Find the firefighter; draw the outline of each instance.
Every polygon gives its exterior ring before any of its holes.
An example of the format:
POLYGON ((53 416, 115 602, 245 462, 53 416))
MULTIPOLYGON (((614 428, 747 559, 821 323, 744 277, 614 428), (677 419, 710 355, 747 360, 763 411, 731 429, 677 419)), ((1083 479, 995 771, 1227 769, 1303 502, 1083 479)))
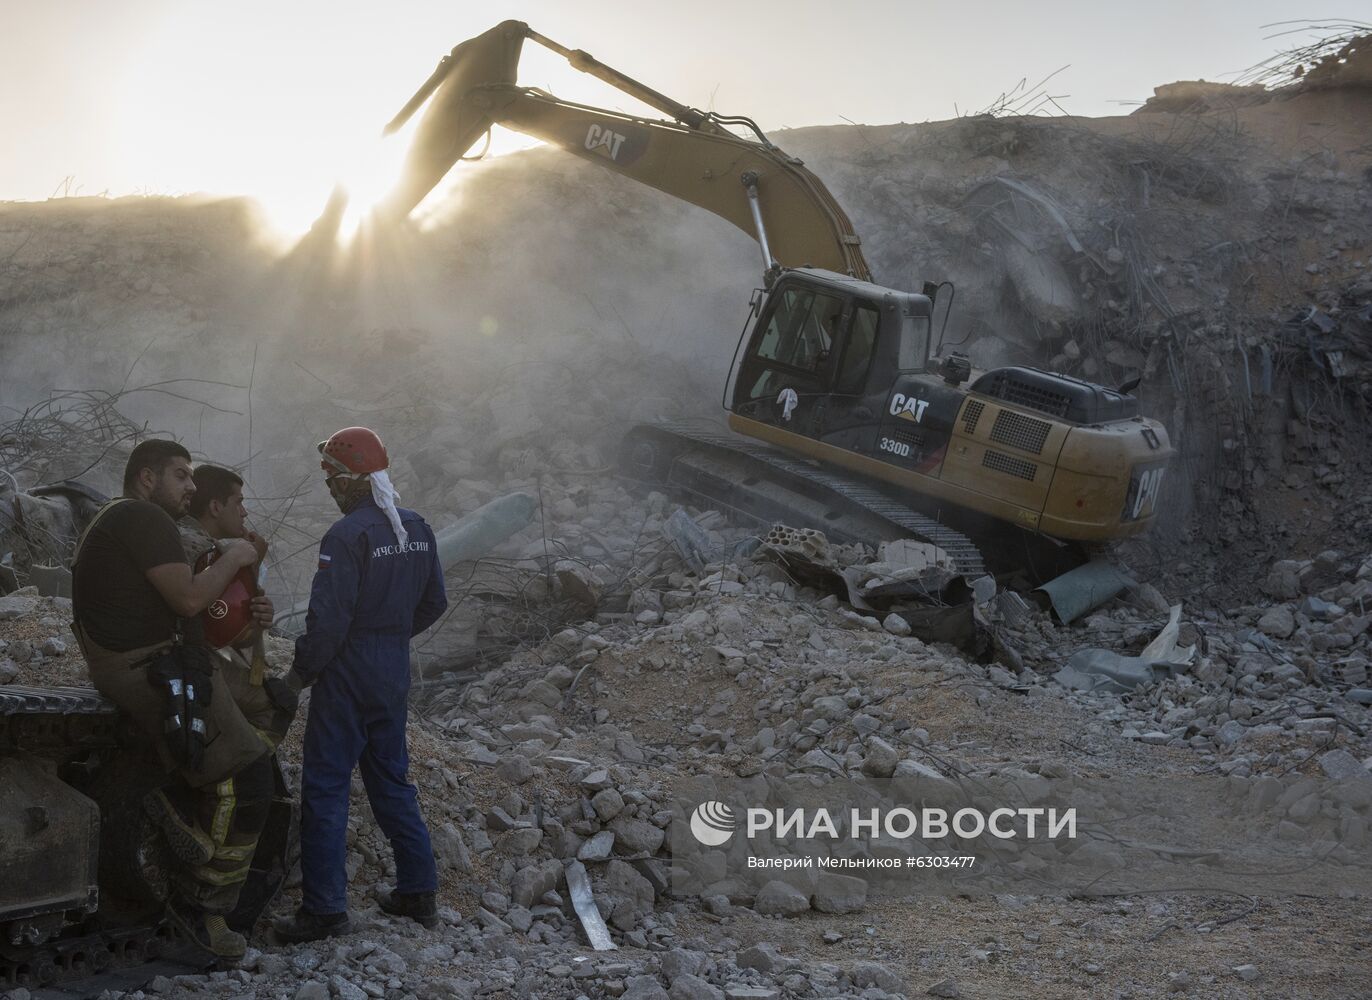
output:
POLYGON ((396 889, 382 893, 378 902, 385 912, 414 919, 428 927, 436 925, 436 869, 428 830, 419 811, 415 786, 409 782, 406 735, 410 639, 436 621, 448 605, 433 532, 417 513, 396 506, 397 495, 386 473, 390 461, 378 435, 367 428, 343 428, 318 446, 328 489, 343 515, 323 537, 303 634, 297 642, 289 682, 298 689, 313 686, 303 746, 301 786, 301 838, 302 903, 295 915, 275 920, 277 936, 290 943, 347 933, 346 833, 352 772, 359 767, 373 813, 395 852, 396 889))
MULTIPOLYGON (((216 648, 218 666, 240 711, 273 749, 284 739, 295 713, 297 697, 282 678, 267 675, 261 630, 269 628, 274 617, 274 604, 253 585, 253 589, 226 590, 222 600, 202 614, 208 643, 216 648), (264 671, 254 679, 253 662, 261 661, 264 671), (227 643, 214 633, 235 637, 227 643)), ((243 478, 229 469, 209 464, 197 464, 192 475, 196 488, 186 513, 177 523, 188 563, 194 568, 230 539, 241 538, 253 543, 260 564, 268 550, 267 540, 247 528, 243 478)))

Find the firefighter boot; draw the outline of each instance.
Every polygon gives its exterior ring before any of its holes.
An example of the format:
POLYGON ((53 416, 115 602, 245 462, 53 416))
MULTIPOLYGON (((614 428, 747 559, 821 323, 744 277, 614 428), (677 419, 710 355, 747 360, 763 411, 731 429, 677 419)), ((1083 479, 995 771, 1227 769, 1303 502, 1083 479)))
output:
POLYGON ((223 916, 206 914, 183 902, 178 902, 167 907, 167 914, 174 926, 193 944, 202 951, 220 961, 235 962, 244 956, 246 949, 246 939, 228 927, 223 916))

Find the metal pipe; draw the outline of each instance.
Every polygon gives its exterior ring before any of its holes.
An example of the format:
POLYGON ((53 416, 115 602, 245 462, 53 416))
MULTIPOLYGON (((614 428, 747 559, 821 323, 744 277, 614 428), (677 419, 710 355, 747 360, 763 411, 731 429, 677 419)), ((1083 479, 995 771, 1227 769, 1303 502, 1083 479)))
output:
POLYGON ((699 129, 710 125, 705 115, 604 64, 583 50, 574 50, 562 45, 525 25, 526 36, 566 59, 573 68, 593 76, 621 90, 693 128, 699 129))
POLYGON ((385 137, 398 132, 445 79, 453 63, 452 54, 442 58, 434 71, 404 106, 387 124, 383 129, 382 135, 385 137))
POLYGON ((763 258, 765 274, 771 273, 778 265, 771 253, 764 224, 761 213, 758 191, 758 174, 754 171, 746 171, 741 176, 741 180, 746 190, 750 209, 757 233, 757 238, 763 258))
POLYGON ((1062 624, 1066 625, 1115 597, 1126 588, 1134 585, 1134 581, 1119 568, 1103 560, 1095 560, 1078 567, 1036 588, 1035 592, 1046 594, 1051 602, 1052 610, 1062 624))

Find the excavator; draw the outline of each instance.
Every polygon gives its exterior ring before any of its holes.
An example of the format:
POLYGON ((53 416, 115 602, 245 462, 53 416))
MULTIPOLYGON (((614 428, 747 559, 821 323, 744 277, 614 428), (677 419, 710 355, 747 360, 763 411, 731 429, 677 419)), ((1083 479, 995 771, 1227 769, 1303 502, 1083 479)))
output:
POLYGON ((728 427, 750 441, 684 424, 642 425, 628 434, 625 451, 632 469, 759 520, 787 517, 850 541, 915 536, 942 547, 968 578, 989 568, 981 551, 1010 554, 1031 537, 1076 554, 1145 531, 1153 521, 1171 449, 1164 426, 1139 414, 1138 400, 1128 392, 1025 366, 975 371, 964 354, 930 357, 936 286, 905 292, 875 283, 848 215, 817 176, 769 140, 752 120, 696 110, 511 19, 453 48, 383 131, 395 133, 427 103, 397 184, 378 209, 381 219, 403 220, 493 125, 502 125, 717 214, 757 240, 764 272, 724 390, 728 427), (642 118, 566 101, 515 81, 524 41, 539 43, 584 71, 670 117, 642 118))

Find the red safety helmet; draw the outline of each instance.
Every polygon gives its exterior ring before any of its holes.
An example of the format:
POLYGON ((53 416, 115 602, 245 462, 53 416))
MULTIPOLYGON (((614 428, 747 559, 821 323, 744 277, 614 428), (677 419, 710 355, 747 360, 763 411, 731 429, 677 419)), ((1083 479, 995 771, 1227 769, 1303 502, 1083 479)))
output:
POLYGON ((327 473, 334 474, 347 473, 363 475, 384 470, 389 466, 388 455, 378 435, 366 427, 350 427, 338 431, 317 446, 321 456, 321 468, 327 473))
MULTIPOLYGON (((214 648, 222 648, 229 645, 244 645, 252 636, 256 626, 251 613, 250 603, 256 593, 253 566, 240 568, 223 592, 200 615, 206 642, 214 648)), ((212 548, 197 560, 194 572, 199 573, 217 560, 220 554, 218 549, 212 548)))

